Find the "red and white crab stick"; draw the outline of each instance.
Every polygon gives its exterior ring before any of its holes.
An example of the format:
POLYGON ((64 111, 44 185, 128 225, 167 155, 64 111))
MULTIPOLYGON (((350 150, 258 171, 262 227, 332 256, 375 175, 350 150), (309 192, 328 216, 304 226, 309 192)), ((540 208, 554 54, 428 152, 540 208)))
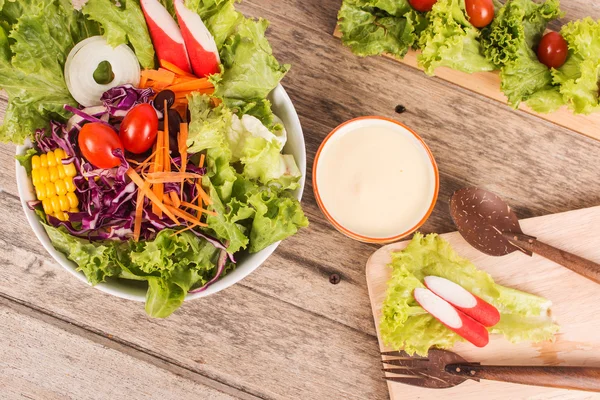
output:
POLYGON ((435 276, 427 276, 424 280, 428 289, 455 307, 488 328, 497 324, 500 320, 500 313, 494 306, 468 291, 459 285, 447 279, 435 276))
POLYGON ((478 347, 483 347, 487 345, 489 341, 489 336, 488 332, 484 326, 470 317, 455 308, 449 303, 438 296, 428 289, 422 288, 416 288, 414 291, 414 298, 421 306, 425 310, 447 327, 471 343, 478 347))

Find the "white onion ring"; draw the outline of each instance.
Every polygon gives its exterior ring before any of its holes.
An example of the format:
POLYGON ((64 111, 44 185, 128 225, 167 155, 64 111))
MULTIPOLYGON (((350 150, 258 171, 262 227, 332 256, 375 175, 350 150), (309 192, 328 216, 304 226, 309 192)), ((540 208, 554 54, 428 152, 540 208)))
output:
POLYGON ((65 65, 65 78, 68 89, 75 100, 84 107, 98 106, 102 104, 100 99, 103 93, 112 88, 126 84, 139 85, 141 69, 135 53, 126 45, 121 45, 114 48, 110 46, 102 36, 93 36, 77 44, 70 52, 65 65), (98 84, 94 79, 93 75, 99 64, 105 60, 111 64, 114 80, 108 84, 98 84))

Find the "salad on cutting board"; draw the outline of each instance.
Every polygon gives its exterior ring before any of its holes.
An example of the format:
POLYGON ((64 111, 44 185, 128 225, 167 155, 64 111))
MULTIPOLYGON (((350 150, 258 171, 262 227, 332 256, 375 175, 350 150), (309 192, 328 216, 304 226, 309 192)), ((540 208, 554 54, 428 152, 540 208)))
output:
POLYGON ((69 0, 0 1, 0 87, 9 94, 8 110, 0 132, 1 141, 31 145, 18 159, 29 173, 37 198, 28 204, 38 215, 54 247, 73 261, 93 286, 110 278, 147 282, 146 312, 152 317, 166 317, 180 306, 188 293, 202 291, 236 267, 236 259, 244 252, 254 253, 297 232, 309 224, 293 191, 298 188, 301 174, 292 155, 282 153, 288 136, 282 122, 272 111, 268 96, 290 68, 275 59, 265 33, 269 22, 247 18, 235 9, 234 0, 90 0, 78 11, 69 0))
POLYGON ((439 66, 468 73, 491 71, 499 71, 502 92, 506 95, 509 104, 516 109, 522 102, 538 113, 551 113, 566 105, 574 114, 588 114, 600 111, 600 22, 589 18, 567 23, 557 32, 548 32, 548 24, 564 16, 558 0, 507 0, 502 3, 496 0, 344 0, 339 13, 339 24, 343 43, 359 56, 386 54, 402 59, 410 49, 419 51, 417 59, 419 65, 428 75, 433 75, 439 66))

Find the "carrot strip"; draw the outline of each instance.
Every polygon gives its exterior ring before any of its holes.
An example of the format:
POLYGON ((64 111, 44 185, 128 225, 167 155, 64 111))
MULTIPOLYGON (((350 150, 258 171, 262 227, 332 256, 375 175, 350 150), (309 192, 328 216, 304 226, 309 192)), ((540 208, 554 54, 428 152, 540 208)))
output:
POLYGON ((133 238, 135 242, 138 242, 140 237, 141 231, 141 227, 143 215, 143 205, 145 196, 143 190, 139 189, 138 190, 136 205, 135 214, 133 238))
POLYGON ((198 183, 197 182, 196 186, 202 200, 203 201, 208 205, 212 205, 213 203, 210 197, 206 193, 203 189, 202 186, 198 183))
MULTIPOLYGON (((169 135, 169 121, 168 112, 164 112, 164 117, 164 169, 162 169, 166 172, 170 172, 171 170, 170 146, 169 135)), ((168 110, 168 103, 165 98, 164 105, 164 110, 168 110)))
POLYGON ((178 217, 183 219, 194 224, 199 224, 199 226, 203 226, 204 227, 209 226, 206 224, 201 222, 196 218, 192 215, 179 209, 175 208, 176 207, 166 205, 165 207, 175 215, 178 217))
POLYGON ((208 214, 209 215, 216 216, 219 214, 214 211, 210 211, 205 209, 201 207, 199 207, 191 203, 185 202, 181 202, 181 205, 185 207, 190 208, 194 210, 199 211, 202 213, 208 214))
POLYGON ((202 223, 196 223, 188 226, 187 228, 175 232, 170 236, 172 237, 182 233, 193 229, 200 226, 205 225, 202 223))
POLYGON ((146 86, 148 82, 148 78, 143 76, 141 76, 140 81, 139 87, 142 88, 146 88, 146 86))
POLYGON ((139 190, 143 191, 145 196, 152 202, 174 222, 178 225, 180 224, 179 220, 175 216, 160 199, 160 197, 158 197, 149 189, 147 185, 139 175, 131 167, 126 173, 129 178, 137 185, 139 190))
MULTIPOLYGON (((154 165, 154 172, 163 172, 163 160, 164 152, 162 147, 164 142, 163 135, 164 137, 164 131, 158 131, 156 149, 156 157, 154 165)), ((164 192, 164 186, 160 183, 156 183, 152 188, 155 195, 158 199, 162 199, 164 192)), ((158 217, 162 217, 162 211, 157 205, 153 204, 152 210, 158 217)))
POLYGON ((157 180, 164 179, 168 182, 179 182, 186 179, 200 179, 204 176, 199 174, 188 172, 184 173, 180 172, 154 172, 148 174, 147 178, 150 180, 157 180))
POLYGON ((179 84, 170 86, 169 89, 174 92, 191 91, 205 89, 214 89, 213 84, 209 80, 205 78, 201 78, 194 81, 179 84))
POLYGON ((177 75, 193 78, 194 78, 198 79, 192 74, 185 71, 173 64, 165 60, 161 59, 160 62, 161 67, 174 73, 177 75))
POLYGON ((170 197, 172 205, 177 208, 180 208, 181 206, 181 201, 178 196, 176 192, 169 192, 170 197))
MULTIPOLYGON (((188 125, 185 123, 180 123, 180 131, 178 139, 179 151, 181 159, 181 166, 180 170, 182 173, 186 173, 188 155, 187 151, 188 125)), ((181 185, 181 193, 183 193, 184 182, 182 180, 181 185)))
POLYGON ((146 70, 142 71, 141 76, 154 81, 162 83, 162 84, 171 85, 175 79, 175 75, 172 71, 164 70, 146 70))
POLYGON ((199 167, 202 168, 204 167, 205 159, 205 155, 203 152, 200 157, 199 167))
POLYGON ((177 77, 176 77, 173 83, 173 85, 182 84, 180 83, 185 83, 197 80, 199 78, 194 77, 181 76, 177 77))

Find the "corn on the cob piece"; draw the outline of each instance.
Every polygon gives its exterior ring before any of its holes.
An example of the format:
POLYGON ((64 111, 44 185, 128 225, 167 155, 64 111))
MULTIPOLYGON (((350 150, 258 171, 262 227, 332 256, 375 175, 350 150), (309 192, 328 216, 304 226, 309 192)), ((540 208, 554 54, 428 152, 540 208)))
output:
POLYGON ((36 194, 37 199, 41 201, 44 211, 47 215, 51 215, 62 221, 67 221, 69 217, 67 213, 79 212, 78 207, 79 201, 75 193, 76 188, 73 181, 73 177, 78 173, 73 163, 63 165, 62 160, 66 158, 66 153, 61 148, 47 153, 33 156, 32 161, 32 179, 36 194))

